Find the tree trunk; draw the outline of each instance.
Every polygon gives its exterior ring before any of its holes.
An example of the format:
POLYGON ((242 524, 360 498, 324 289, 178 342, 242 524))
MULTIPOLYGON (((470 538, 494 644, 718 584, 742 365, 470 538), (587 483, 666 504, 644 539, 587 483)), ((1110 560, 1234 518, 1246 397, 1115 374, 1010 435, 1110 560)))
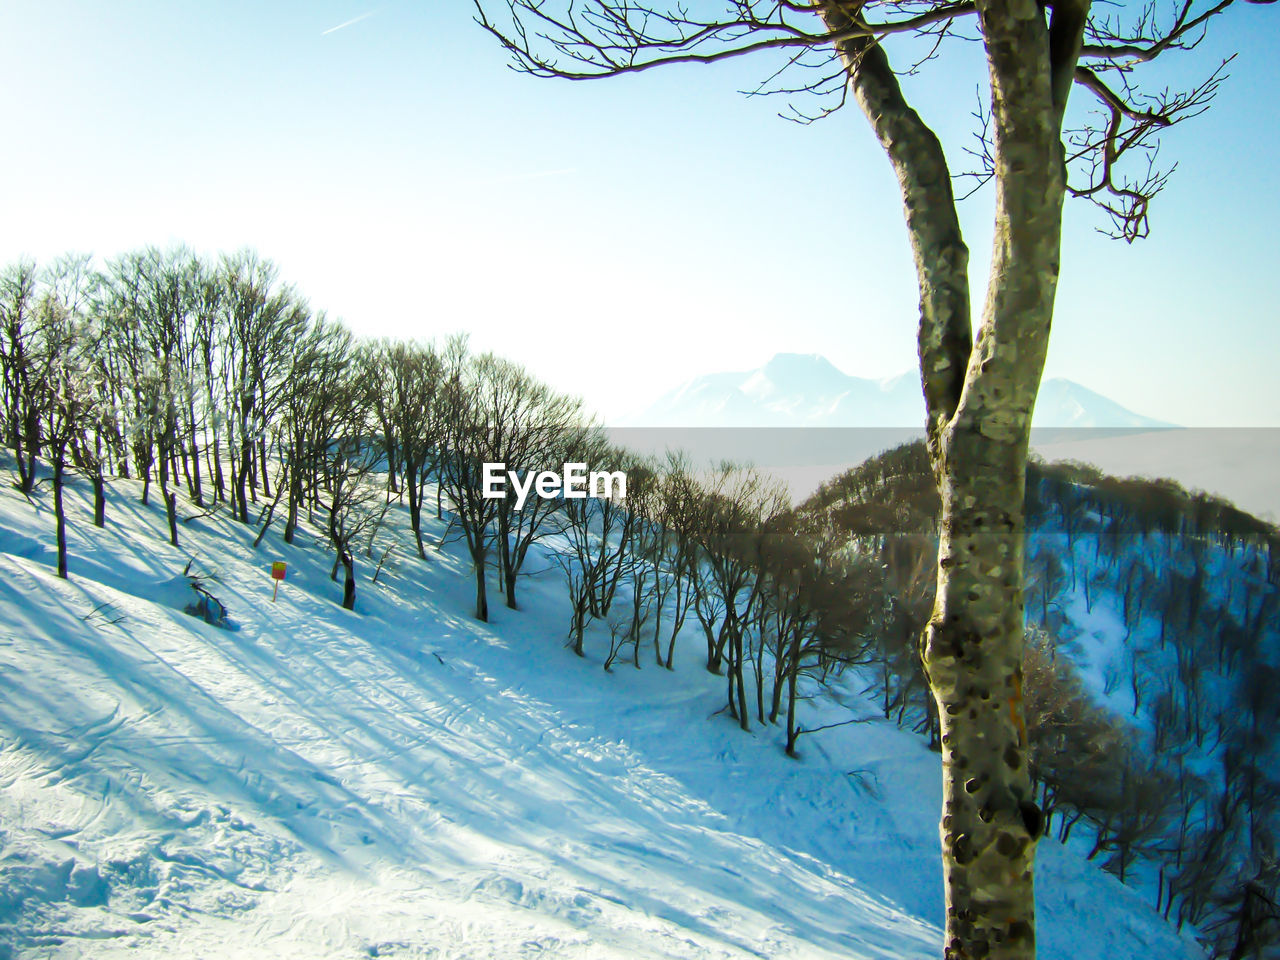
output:
POLYGON ((404 484, 409 495, 409 501, 411 528, 415 538, 416 547, 420 558, 425 560, 426 556, 421 531, 421 519, 422 497, 421 480, 420 476, 422 469, 419 465, 406 461, 404 484))
MULTIPOLYGON (((176 441, 178 454, 176 458, 181 470, 181 474, 187 483, 189 496, 194 503, 194 486, 190 469, 189 456, 185 441, 179 437, 176 441)), ((178 465, 174 469, 175 483, 178 476, 178 465)))
POLYGON ((225 491, 226 487, 220 451, 221 441, 217 425, 216 413, 215 411, 212 441, 213 472, 217 500, 225 503, 225 491))
POLYGON ((199 432, 196 425, 194 411, 189 414, 190 452, 191 465, 190 472, 192 500, 197 507, 204 508, 201 475, 200 447, 198 437, 199 432))
POLYGON ((236 465, 236 475, 235 496, 238 502, 238 518, 241 523, 249 524, 248 509, 248 491, 247 486, 250 472, 254 459, 253 444, 247 438, 243 440, 238 463, 236 465))
POLYGON ((585 592, 581 591, 573 597, 574 611, 571 623, 571 631, 573 639, 573 652, 580 657, 585 657, 584 645, 585 620, 588 609, 585 592))
POLYGON ((170 478, 171 460, 169 452, 166 448, 167 444, 162 442, 159 453, 159 479, 170 535, 170 541, 173 546, 178 546, 178 535, 176 521, 176 493, 171 493, 168 488, 168 482, 170 478))
POLYGON ((509 519, 505 511, 499 510, 497 520, 498 532, 497 539, 499 547, 499 562, 506 606, 510 609, 517 609, 515 596, 516 578, 510 540, 510 528, 509 519))
MULTIPOLYGON (((919 352, 930 455, 942 503, 937 597, 924 642, 923 662, 940 720, 944 786, 942 831, 946 906, 946 960, 1029 960, 1035 956, 1032 864, 1043 817, 1033 798, 1027 763, 1021 684, 1024 478, 1030 418, 1044 364, 1057 277, 1063 194, 1062 117, 1079 53, 1088 0, 1055 4, 1047 30, 1043 8, 1027 0, 979 0, 978 13, 991 76, 996 196, 995 235, 987 303, 976 342, 972 339, 966 250, 962 239, 946 160, 936 136, 906 102, 882 45, 867 36, 838 41, 853 92, 888 155, 900 185, 920 290, 919 352)), ((821 8, 829 28, 856 34, 861 24, 838 5, 821 8)))
POLYGON ((942 501, 937 600, 926 636, 923 660, 939 714, 944 766, 944 869, 947 891, 947 956, 954 958, 1028 958, 1034 956, 1033 858, 1044 820, 1030 781, 1022 697, 1024 530, 1025 471, 1030 422, 1046 353, 1059 263, 1064 168, 1054 90, 1060 78, 1050 73, 1049 36, 1060 28, 1058 8, 1050 31, 1045 30, 1042 15, 1011 0, 979 7, 992 77, 993 120, 997 132, 995 233, 988 294, 981 328, 969 358, 962 394, 949 423, 934 419, 933 461, 942 501))
POLYGON ((765 642, 765 637, 762 623, 757 640, 754 664, 758 722, 762 724, 766 722, 764 703, 763 655, 765 642))
POLYGON ((722 661, 723 644, 717 642, 716 634, 713 629, 714 622, 708 613, 704 613, 701 606, 702 590, 706 588, 704 584, 695 581, 691 587, 693 591, 695 614, 704 633, 707 649, 706 670, 714 674, 719 674, 722 661))
POLYGON ((57 559, 57 575, 63 579, 67 579, 67 557, 65 519, 63 492, 64 457, 61 451, 55 451, 53 478, 56 531, 57 559))
POLYGON ((393 435, 389 432, 384 431, 383 446, 387 464, 387 488, 389 493, 398 496, 403 492, 397 482, 398 462, 396 441, 393 435))
MULTIPOLYGON (((261 521, 260 529, 254 541, 253 546, 255 550, 259 547, 273 521, 274 513, 285 490, 290 488, 289 477, 279 477, 275 496, 265 511, 261 521)), ((285 473, 289 473, 289 467, 284 467, 285 473)))
POLYGON ((34 455, 25 451, 20 435, 15 432, 15 460, 19 473, 19 490, 25 495, 29 495, 34 488, 35 478, 35 462, 34 455))
POLYGON ((179 545, 176 512, 176 492, 164 491, 163 495, 165 500, 168 525, 170 533, 170 544, 176 547, 179 545))
POLYGON ((661 574, 655 570, 655 588, 653 641, 656 665, 660 667, 664 667, 664 661, 661 642, 662 636, 662 617, 666 595, 661 582, 661 574))
MULTIPOLYGON (((769 719, 769 723, 775 724, 780 713, 783 684, 792 680, 799 670, 799 651, 801 636, 801 631, 798 624, 793 624, 785 655, 779 655, 779 668, 775 669, 775 675, 769 719)), ((790 686, 795 687, 792 682, 790 686)))
POLYGON ((289 470, 288 487, 288 506, 287 517, 283 539, 286 544, 293 544, 298 522, 299 504, 302 496, 300 470, 296 464, 302 459, 295 456, 295 466, 289 470))
POLYGON ((799 734, 796 722, 796 713, 798 678, 798 671, 794 664, 788 675, 787 716, 786 724, 787 728, 786 754, 794 759, 797 755, 795 747, 799 734))
POLYGON ((676 610, 667 647, 664 666, 668 670, 673 670, 673 656, 677 638, 686 617, 688 608, 688 602, 683 592, 685 586, 682 578, 678 576, 675 585, 676 597, 675 602, 676 610))
POLYGON ((101 473, 96 473, 92 479, 94 494, 94 517, 93 522, 96 527, 103 528, 105 524, 105 488, 104 479, 101 473))
POLYGON ((268 474, 269 468, 269 463, 267 455, 267 446, 265 437, 259 438, 258 451, 262 481, 262 492, 264 497, 271 497, 268 474))
POLYGON ((344 570, 344 587, 342 607, 353 611, 356 597, 356 584, 353 555, 348 551, 344 549, 341 555, 342 563, 344 570))
POLYGON ((730 647, 729 653, 730 659, 726 673, 726 705, 730 716, 736 720, 739 716, 739 712, 737 708, 735 698, 734 675, 734 669, 732 661, 732 647, 730 647))
POLYGON ((28 495, 33 491, 36 478, 36 469, 35 462, 39 447, 39 433, 37 415, 33 410, 26 416, 23 428, 15 428, 15 456, 20 478, 19 488, 24 495, 28 495))
POLYGON ((1025 466, 1025 444, 996 445, 981 441, 968 444, 978 463, 951 449, 940 475, 943 493, 937 601, 925 638, 924 664, 940 718, 944 788, 942 830, 947 907, 947 958, 1034 956, 1034 902, 1032 864, 1042 816, 1035 802, 1027 764, 1027 740, 1022 714, 1022 566, 1023 540, 1020 472, 1025 466))
POLYGON ((476 608, 475 615, 477 619, 483 622, 488 622, 487 588, 485 575, 486 559, 486 551, 482 549, 472 553, 476 580, 476 608))

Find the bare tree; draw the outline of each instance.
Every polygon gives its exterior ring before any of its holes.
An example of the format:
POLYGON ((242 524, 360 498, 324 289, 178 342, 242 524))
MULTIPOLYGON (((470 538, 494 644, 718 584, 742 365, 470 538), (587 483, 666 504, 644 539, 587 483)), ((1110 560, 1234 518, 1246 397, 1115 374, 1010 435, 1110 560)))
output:
POLYGON ((265 494, 269 495, 266 448, 268 425, 277 412, 286 392, 281 388, 295 344, 304 333, 310 311, 290 288, 278 286, 276 266, 250 251, 243 251, 223 259, 220 274, 224 290, 221 300, 227 337, 226 354, 234 438, 229 437, 234 464, 233 505, 241 522, 248 523, 248 495, 261 483, 265 494))
POLYGON ((721 608, 718 633, 712 650, 708 625, 709 670, 723 662, 726 668, 728 709, 744 731, 750 730, 750 711, 746 699, 744 670, 747 660, 748 633, 761 599, 765 580, 760 574, 760 545, 766 524, 783 512, 787 498, 779 485, 764 478, 757 470, 726 462, 704 481, 706 489, 693 533, 702 550, 701 587, 715 594, 721 608))
POLYGON ((119 395, 125 433, 134 468, 143 484, 142 503, 149 503, 153 467, 157 467, 172 541, 177 542, 175 507, 168 490, 171 453, 176 442, 176 408, 174 390, 185 309, 172 259, 151 248, 122 255, 111 260, 99 278, 96 308, 105 325, 108 348, 113 355, 115 390, 119 395))
MULTIPOLYGON (((87 256, 65 256, 41 271, 33 262, 21 262, 0 273, 0 421, 6 443, 13 448, 18 469, 18 488, 29 496, 35 488, 37 457, 44 456, 51 465, 58 576, 67 577, 66 515, 64 493, 68 463, 89 459, 76 451, 83 433, 93 431, 104 401, 100 382, 94 377, 90 360, 94 346, 87 341, 89 290, 92 280, 87 256)), ((95 521, 101 517, 101 487, 99 478, 95 521)))
POLYGON ((944 764, 943 861, 946 895, 945 954, 951 958, 1026 958, 1034 955, 1033 858, 1043 818, 1032 797, 1021 689, 1024 483, 1030 422, 1046 352, 1059 266, 1062 203, 1069 192, 1101 205, 1117 235, 1131 241, 1148 233, 1148 205, 1168 178, 1153 162, 1160 132, 1204 110, 1224 75, 1220 67, 1183 91, 1144 95, 1137 85, 1140 66, 1195 44, 1210 20, 1231 6, 1233 0, 1174 0, 1171 14, 1154 2, 1129 15, 1110 5, 1091 12, 1090 0, 1057 0, 1044 6, 1021 0, 825 0, 813 3, 749 0, 691 5, 657 0, 476 0, 479 22, 510 52, 515 68, 539 76, 579 79, 614 76, 672 63, 705 63, 769 50, 783 60, 761 91, 810 92, 829 97, 811 117, 830 112, 852 98, 866 114, 898 177, 920 290, 919 351, 929 450, 942 503, 937 596, 925 643, 925 665, 941 722, 944 764), (889 41, 903 35, 927 41, 925 58, 951 36, 978 39, 985 49, 991 97, 984 110, 978 178, 995 186, 994 242, 986 302, 975 338, 971 316, 967 248, 962 238, 950 168, 939 138, 907 101, 890 59, 889 41), (1077 84, 1087 92, 1096 114, 1067 122, 1069 93, 1077 84))
POLYGON ((615 630, 610 656, 605 663, 606 671, 622 648, 627 647, 631 650, 633 667, 640 668, 641 635, 646 623, 660 619, 661 614, 656 587, 658 562, 657 551, 662 540, 661 526, 656 520, 660 481, 651 464, 638 459, 626 466, 627 496, 622 508, 623 513, 622 534, 617 563, 612 566, 630 601, 627 614, 620 618, 626 629, 621 633, 615 630))
POLYGON ((68 454, 83 420, 91 418, 95 398, 89 378, 85 376, 87 345, 84 339, 84 309, 87 280, 87 259, 70 257, 56 262, 45 274, 45 280, 36 310, 39 351, 45 375, 36 387, 36 397, 43 419, 42 435, 46 454, 52 465, 58 577, 67 578, 66 512, 64 502, 65 478, 68 454))
POLYGON ((333 418, 334 430, 318 452, 328 497, 327 540, 335 552, 334 577, 340 566, 344 573, 343 608, 354 609, 356 596, 355 545, 363 536, 371 539, 383 522, 389 503, 384 487, 374 479, 383 453, 373 438, 372 392, 379 386, 369 376, 371 364, 354 362, 347 377, 329 399, 330 409, 325 412, 333 418))
MULTIPOLYGON (((505 361, 488 365, 483 393, 490 415, 488 444, 492 462, 506 463, 506 470, 522 473, 526 480, 544 470, 556 471, 569 461, 568 453, 577 437, 589 430, 578 399, 556 393, 519 366, 505 361)), ((565 501, 559 498, 530 495, 519 510, 510 495, 497 501, 495 517, 495 540, 507 608, 516 609, 516 581, 533 545, 556 527, 549 522, 565 501)))
POLYGON ((411 343, 392 343, 385 346, 380 354, 383 387, 377 393, 385 398, 384 430, 393 433, 396 439, 396 452, 403 478, 402 491, 408 493, 411 525, 419 557, 425 559, 421 520, 422 502, 427 479, 436 462, 440 444, 441 425, 437 399, 442 373, 441 360, 433 348, 411 343))
MULTIPOLYGON (((772 692, 768 723, 776 723, 781 710, 784 687, 787 692, 787 754, 795 757, 798 734, 795 711, 799 679, 804 659, 821 615, 822 598, 820 591, 824 565, 820 556, 821 540, 800 536, 793 513, 776 519, 761 542, 759 554, 760 576, 765 584, 759 609, 759 643, 761 651, 768 645, 773 659, 772 692)), ((757 666, 757 693, 762 698, 763 662, 757 666)))
POLYGON ((441 482, 453 506, 455 523, 461 528, 474 569, 476 592, 475 617, 483 622, 489 620, 486 574, 498 501, 484 495, 483 464, 497 461, 491 446, 494 422, 500 415, 500 405, 490 405, 486 392, 495 385, 499 361, 491 355, 471 357, 464 337, 454 337, 443 350, 443 377, 440 396, 443 431, 441 482))
POLYGON ((692 523, 696 510, 697 486, 687 457, 682 453, 668 452, 661 474, 657 520, 661 537, 655 552, 655 603, 657 610, 654 635, 655 653, 659 664, 672 671, 676 642, 693 602, 691 571, 698 561, 698 546, 693 534, 692 523), (663 628, 662 614, 665 608, 669 623, 665 655, 660 645, 663 628))
POLYGON ((39 386, 49 371, 42 369, 34 341, 37 336, 37 326, 35 318, 38 278, 35 262, 23 261, 8 267, 0 277, 0 393, 5 441, 13 450, 19 475, 18 487, 25 494, 30 494, 35 482, 35 460, 41 448, 39 386))
POLYGON ((314 505, 323 482, 326 453, 335 441, 342 424, 343 399, 350 376, 353 352, 351 333, 320 314, 296 343, 283 394, 282 445, 286 471, 287 515, 283 536, 285 543, 293 543, 304 501, 314 505))
POLYGON ((1232 960, 1259 960, 1274 955, 1274 945, 1280 937, 1280 861, 1276 856, 1273 844, 1268 844, 1265 849, 1254 856, 1235 884, 1217 897, 1218 915, 1204 926, 1217 955, 1232 960))

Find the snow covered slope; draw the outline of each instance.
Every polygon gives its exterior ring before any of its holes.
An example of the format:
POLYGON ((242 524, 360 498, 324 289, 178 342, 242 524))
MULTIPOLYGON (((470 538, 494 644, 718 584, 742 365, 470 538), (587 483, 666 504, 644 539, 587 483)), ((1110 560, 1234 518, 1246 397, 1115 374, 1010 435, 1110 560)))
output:
MULTIPOLYGON (((328 579, 331 558, 304 537, 285 548, 274 534, 255 552, 251 532, 218 514, 181 524, 182 549, 168 546, 162 510, 140 506, 136 483, 114 483, 105 530, 91 528, 82 489, 71 490, 70 581, 53 576, 51 495, 45 484, 29 502, 6 485, 0 493, 0 957, 214 957, 921 958, 939 955, 938 762, 920 739, 877 720, 807 736, 802 762, 787 760, 772 729, 745 735, 722 716, 720 682, 701 669, 691 637, 678 670, 617 668, 611 675, 562 648, 567 616, 559 575, 544 556, 521 586, 524 610, 497 609, 490 626, 471 621, 468 573, 451 545, 424 562, 406 554, 373 585, 365 563, 354 614, 339 609, 340 587, 328 579), (192 555, 241 629, 224 631, 181 613, 173 584, 192 555), (290 574, 273 605, 267 569, 272 560, 287 560, 290 574)), ((1199 956, 1132 892, 1070 850, 1045 841, 1039 860, 1041 957, 1078 959, 1199 956)), ((866 709, 848 689, 807 716, 814 725, 866 709)))

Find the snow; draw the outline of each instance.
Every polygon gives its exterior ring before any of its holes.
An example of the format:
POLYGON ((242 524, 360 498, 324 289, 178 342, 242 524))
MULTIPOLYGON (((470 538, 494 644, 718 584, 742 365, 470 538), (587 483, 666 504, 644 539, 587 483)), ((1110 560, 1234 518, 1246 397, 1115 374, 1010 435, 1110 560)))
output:
MULTIPOLYGON (((46 483, 28 500, 7 486, 0 493, 0 957, 112 957, 138 951, 171 957, 932 958, 940 953, 941 884, 938 860, 939 761, 918 737, 876 719, 804 737, 801 762, 786 758, 771 727, 745 735, 721 714, 722 681, 703 670, 693 634, 684 637, 677 670, 600 668, 599 658, 579 660, 562 646, 568 618, 560 575, 546 557, 531 558, 518 612, 495 606, 488 626, 470 619, 472 581, 455 543, 421 561, 406 552, 371 585, 372 564, 363 563, 355 612, 340 609, 341 587, 328 579, 332 559, 304 533, 289 547, 273 531, 256 552, 252 532, 221 513, 180 524, 182 548, 170 548, 162 508, 140 506, 136 483, 113 484, 104 531, 92 528, 84 488, 69 491, 70 581, 54 577, 52 497, 46 483), (224 631, 183 613, 182 572, 192 556, 240 629, 224 631), (276 559, 290 566, 274 604, 268 569, 276 559)), ((1199 957, 1199 949, 1160 920, 1141 896, 1050 840, 1038 858, 1041 957, 1199 957)), ((805 705, 810 726, 849 715, 834 699, 805 705)), ((862 713, 855 687, 839 697, 862 713)), ((202 512, 180 499, 184 518, 202 512)))

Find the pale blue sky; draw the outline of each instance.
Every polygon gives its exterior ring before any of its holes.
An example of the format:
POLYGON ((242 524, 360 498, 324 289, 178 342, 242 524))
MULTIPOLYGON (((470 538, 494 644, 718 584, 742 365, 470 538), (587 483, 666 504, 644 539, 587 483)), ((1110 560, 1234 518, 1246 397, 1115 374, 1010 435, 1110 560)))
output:
MULTIPOLYGON (((273 259, 310 300, 364 333, 436 338, 460 329, 610 414, 647 404, 658 392, 698 373, 755 367, 779 351, 820 352, 850 374, 887 377, 914 365, 916 294, 896 185, 856 108, 808 128, 776 118, 779 103, 739 96, 771 66, 760 59, 668 70, 588 84, 536 80, 510 72, 497 45, 472 23, 469 2, 77 2, 6 3, 0 9, 6 56, 0 59, 0 262, 76 250, 106 256, 140 245, 185 242, 206 253, 250 245, 273 259)), ((1180 162, 1170 187, 1153 209, 1153 238, 1129 247, 1094 234, 1097 217, 1081 203, 1070 205, 1049 374, 1071 377, 1142 413, 1196 426, 1280 425, 1280 268, 1276 263, 1280 192, 1272 173, 1280 148, 1275 7, 1234 8, 1182 66, 1199 73, 1235 49, 1241 53, 1213 111, 1168 135, 1163 155, 1180 162)), ((983 70, 971 49, 910 81, 909 93, 958 161, 983 70)), ((963 205, 979 302, 989 235, 990 194, 963 205)))

